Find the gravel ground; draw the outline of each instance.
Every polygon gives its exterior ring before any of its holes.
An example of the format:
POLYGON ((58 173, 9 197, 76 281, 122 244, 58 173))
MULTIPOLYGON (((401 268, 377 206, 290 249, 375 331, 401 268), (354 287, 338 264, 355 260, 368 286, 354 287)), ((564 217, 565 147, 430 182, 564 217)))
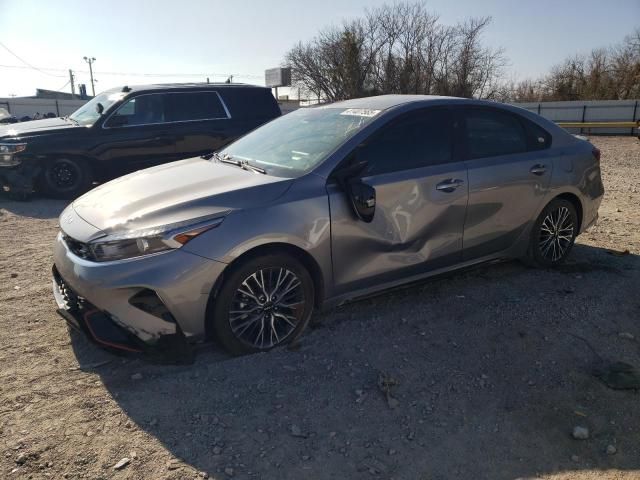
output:
POLYGON ((607 191, 598 225, 580 237, 569 264, 556 271, 531 270, 516 262, 481 268, 433 280, 318 314, 314 325, 297 348, 232 359, 210 345, 200 348, 195 365, 184 367, 154 365, 143 359, 110 355, 70 332, 58 316, 50 289, 51 245, 63 203, 41 200, 26 203, 0 202, 0 478, 180 479, 202 478, 321 479, 525 479, 640 479, 640 405, 637 391, 610 390, 592 374, 600 362, 618 360, 640 367, 640 142, 634 138, 593 138, 602 151, 603 175, 607 191), (588 428, 587 439, 572 438, 574 427, 588 428))

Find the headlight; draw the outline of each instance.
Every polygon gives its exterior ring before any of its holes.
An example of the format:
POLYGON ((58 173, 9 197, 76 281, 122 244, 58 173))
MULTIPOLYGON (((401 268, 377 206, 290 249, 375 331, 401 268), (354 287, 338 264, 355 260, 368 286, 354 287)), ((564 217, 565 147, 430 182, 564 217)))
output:
POLYGON ((15 166, 21 163, 20 159, 16 158, 14 155, 25 150, 27 145, 26 144, 4 143, 0 143, 0 166, 15 166))
POLYGON ((25 150, 27 145, 25 144, 4 143, 0 143, 0 153, 8 153, 12 154, 21 152, 25 150))
POLYGON ((118 260, 146 255, 179 248, 197 236, 206 231, 219 226, 224 217, 219 217, 212 220, 201 221, 196 223, 192 220, 187 222, 183 222, 145 229, 134 230, 120 234, 114 234, 103 237, 88 244, 92 254, 93 260, 100 262, 118 260))

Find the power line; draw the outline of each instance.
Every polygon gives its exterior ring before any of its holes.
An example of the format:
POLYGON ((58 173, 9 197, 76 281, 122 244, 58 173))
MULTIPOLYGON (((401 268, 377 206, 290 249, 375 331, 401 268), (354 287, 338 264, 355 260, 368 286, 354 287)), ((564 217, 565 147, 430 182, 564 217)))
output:
MULTIPOLYGON (((109 75, 143 77, 216 77, 222 77, 227 78, 232 75, 235 77, 263 79, 264 75, 257 74, 217 73, 145 73, 123 72, 104 71, 100 70, 99 75, 109 75)), ((62 72, 66 71, 65 69, 53 68, 38 68, 31 66, 27 67, 16 65, 0 65, 0 68, 6 68, 23 69, 34 68, 39 71, 53 71, 62 72)), ((89 74, 89 70, 73 70, 78 73, 89 74)), ((62 78, 65 75, 54 75, 62 78)))
POLYGON ((30 68, 46 75, 57 77, 65 77, 62 75, 55 75, 47 72, 39 68, 34 66, 19 56, 11 50, 5 45, 1 42, 0 41, 0 46, 1 46, 8 52, 20 61, 30 68))
POLYGON ((64 85, 56 89, 56 91, 61 91, 69 84, 71 80, 69 79, 64 85))

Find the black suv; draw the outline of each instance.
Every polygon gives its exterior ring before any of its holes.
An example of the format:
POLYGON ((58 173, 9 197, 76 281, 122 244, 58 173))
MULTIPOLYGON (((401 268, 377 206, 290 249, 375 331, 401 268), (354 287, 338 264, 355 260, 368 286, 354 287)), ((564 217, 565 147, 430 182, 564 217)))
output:
POLYGON ((108 90, 95 97, 68 117, 33 121, 0 127, 0 187, 19 195, 30 194, 35 190, 57 198, 74 198, 91 187, 93 181, 104 181, 133 171, 171 161, 206 154, 215 150, 262 124, 282 114, 269 88, 239 84, 172 84, 126 87, 108 90))

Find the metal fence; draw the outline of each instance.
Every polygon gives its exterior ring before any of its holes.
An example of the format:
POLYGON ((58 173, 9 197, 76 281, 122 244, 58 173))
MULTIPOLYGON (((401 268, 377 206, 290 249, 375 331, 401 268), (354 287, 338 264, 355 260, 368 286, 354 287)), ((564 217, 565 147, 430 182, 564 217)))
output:
MULTIPOLYGON (((571 101, 549 102, 521 103, 515 105, 539 114, 557 123, 620 122, 636 122, 640 120, 640 100, 600 100, 598 101, 571 101)), ((10 114, 20 118, 24 116, 32 116, 38 113, 42 115, 49 113, 54 113, 58 116, 68 115, 84 104, 87 100, 26 99, 22 98, 0 98, 0 108, 6 109, 10 114)), ((638 133, 632 128, 599 128, 590 131, 592 133, 626 135, 638 133)), ((298 102, 288 101, 281 101, 280 105, 284 114, 296 109, 300 106, 298 102)), ((586 133, 588 127, 565 127, 573 133, 586 133)))
MULTIPOLYGON (((640 100, 597 100, 595 101, 568 101, 525 103, 514 104, 520 107, 539 114, 544 117, 557 123, 622 122, 637 122, 640 118, 640 100)), ((617 128, 599 127, 590 133, 603 134, 632 135, 636 133, 633 128, 617 128)), ((585 133, 588 127, 566 127, 573 133, 585 133)))

